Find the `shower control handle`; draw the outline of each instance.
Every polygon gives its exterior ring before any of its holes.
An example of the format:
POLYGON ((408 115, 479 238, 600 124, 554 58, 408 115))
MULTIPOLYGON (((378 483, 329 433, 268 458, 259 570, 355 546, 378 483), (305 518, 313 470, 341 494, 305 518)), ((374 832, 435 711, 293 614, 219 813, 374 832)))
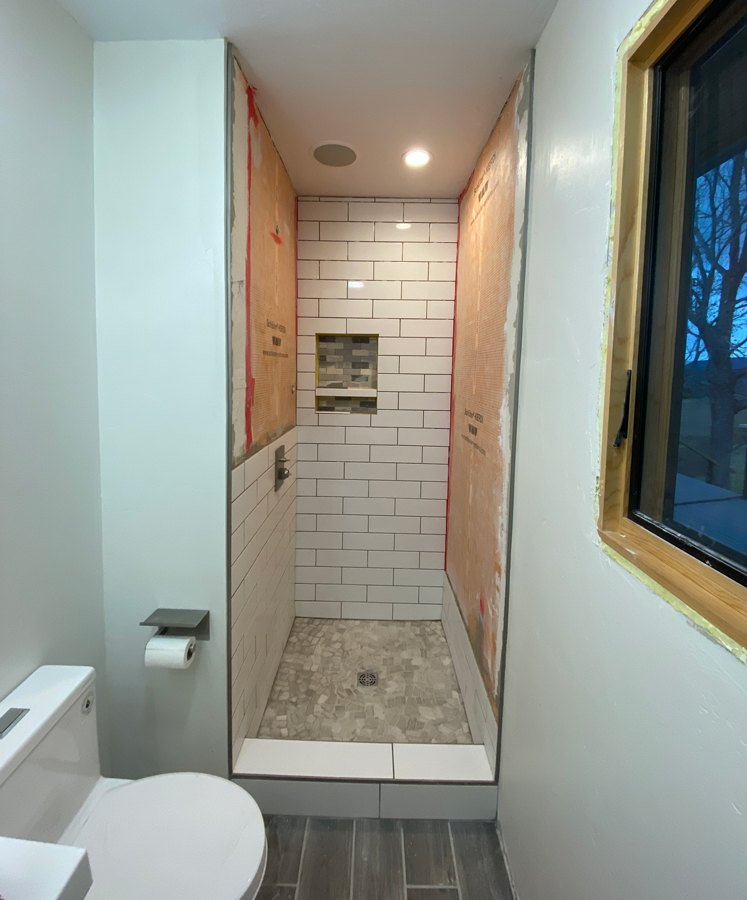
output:
POLYGON ((289 461, 285 456, 285 446, 281 444, 275 451, 274 461, 275 465, 275 481, 274 485, 275 491, 279 490, 285 480, 290 477, 290 470, 284 465, 289 461))

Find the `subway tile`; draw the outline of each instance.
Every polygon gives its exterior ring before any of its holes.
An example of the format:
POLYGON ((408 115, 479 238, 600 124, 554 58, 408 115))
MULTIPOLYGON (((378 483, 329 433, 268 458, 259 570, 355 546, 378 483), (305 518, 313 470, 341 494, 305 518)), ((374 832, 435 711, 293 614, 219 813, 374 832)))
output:
POLYGON ((423 447, 423 457, 422 461, 425 463, 448 464, 449 458, 449 449, 446 445, 442 447, 423 447))
POLYGON ((446 281, 413 281, 402 283, 402 299, 407 300, 450 301, 454 302, 455 294, 455 283, 446 281))
POLYGON ((405 261, 421 261, 454 263, 456 260, 456 252, 457 248, 455 243, 432 243, 409 243, 403 245, 403 254, 402 259, 405 261))
POLYGON ((399 338, 383 337, 379 340, 378 347, 378 351, 381 356, 398 355, 424 356, 426 352, 426 341, 422 338, 399 338))
POLYGON ((420 586, 419 589, 419 603, 424 604, 441 604, 443 596, 443 587, 420 586))
POLYGON ((403 222, 404 204, 396 202, 350 202, 348 217, 350 221, 389 222, 403 222))
POLYGON ((297 500, 297 510, 299 514, 337 514, 342 513, 342 498, 326 497, 299 497, 297 500))
POLYGON ((420 568, 425 569, 436 569, 443 570, 445 562, 445 554, 442 552, 426 552, 420 551, 420 568))
POLYGON ((347 260, 347 245, 345 242, 325 241, 298 241, 298 260, 305 260, 309 259, 320 260, 347 260))
POLYGON ((375 280, 360 280, 358 279, 347 283, 347 293, 350 298, 358 298, 380 300, 397 300, 401 298, 402 294, 402 283, 398 280, 391 281, 375 280))
MULTIPOLYGON (((398 444, 406 446, 414 445, 417 446, 443 446, 447 447, 449 443, 449 432, 448 428, 407 428, 398 428, 398 444)), ((408 410, 404 412, 412 412, 408 410)))
POLYGON ((420 204, 412 202, 406 202, 404 206, 404 222, 430 222, 453 223, 458 222, 459 207, 456 202, 435 202, 427 204, 420 204))
POLYGON ((416 479, 422 481, 447 481, 448 477, 448 466, 431 464, 427 465, 414 465, 406 464, 397 464, 397 479, 404 481, 411 481, 416 479))
POLYGON ((299 443, 338 444, 345 444, 345 429, 342 427, 318 426, 298 426, 298 439, 299 443))
POLYGON ((316 557, 316 551, 312 549, 302 549, 296 548, 295 563, 298 566, 315 566, 317 562, 316 557))
POLYGON ((430 262, 428 265, 428 279, 431 281, 444 281, 451 282, 455 281, 456 275, 456 268, 455 263, 443 262, 430 262))
POLYGON ((425 381, 425 390, 429 392, 443 393, 447 393, 451 392, 452 384, 452 378, 451 374, 427 374, 425 381))
POLYGON ((370 447, 366 444, 359 445, 351 444, 346 444, 342 445, 338 444, 318 444, 318 456, 319 460, 339 461, 347 462, 348 461, 365 462, 369 461, 370 455, 370 447))
POLYGON ((416 241, 421 242, 430 240, 430 227, 427 223, 411 224, 408 229, 397 228, 398 223, 388 222, 377 222, 375 225, 375 241, 392 241, 407 242, 416 241))
POLYGON ((400 356, 400 373, 439 374, 450 374, 452 366, 451 356, 436 355, 422 356, 403 356, 400 356))
POLYGON ((395 391, 384 391, 380 387, 377 398, 377 402, 378 410, 396 410, 398 407, 399 394, 395 391))
MULTIPOLYGON (((402 262, 402 244, 384 241, 354 241, 348 244, 348 259, 364 259, 379 262, 402 262)), ((373 272, 369 275, 360 277, 373 278, 373 272)))
POLYGON ((269 454, 266 447, 257 451, 243 463, 245 485, 248 489, 252 482, 258 479, 270 466, 269 454))
POLYGON ((397 534, 395 537, 395 550, 411 550, 437 552, 444 552, 444 535, 420 534, 397 534))
POLYGON ((318 584, 316 587, 316 594, 317 602, 342 602, 365 601, 366 597, 366 585, 350 584, 344 582, 341 584, 318 584))
POLYGON ((324 462, 302 461, 297 464, 297 469, 298 477, 303 478, 328 479, 336 479, 343 478, 344 474, 344 463, 340 462, 324 462))
POLYGON ((402 481, 374 481, 369 483, 369 495, 372 497, 388 497, 392 498, 405 497, 417 498, 420 497, 421 483, 419 479, 408 482, 402 481))
POLYGON ((296 601, 302 601, 313 600, 316 592, 316 587, 312 584, 295 584, 296 592, 296 601))
POLYGON ((295 613, 298 617, 321 618, 341 618, 341 606, 339 602, 310 601, 304 601, 296 600, 295 605, 295 613))
POLYGON ((241 464, 232 470, 231 475, 231 501, 235 500, 244 490, 245 486, 244 477, 244 469, 241 464))
POLYGON ((314 390, 316 385, 315 372, 297 372, 297 376, 296 381, 298 390, 314 390))
POLYGON ((409 392, 401 391, 399 398, 399 408, 404 409, 427 410, 446 410, 450 409, 451 403, 451 395, 447 393, 429 393, 409 392))
POLYGON ((298 279, 307 280, 314 280, 319 279, 319 261, 315 260, 297 260, 297 269, 296 273, 298 279))
POLYGON ((319 317, 319 299, 299 298, 298 303, 298 312, 299 316, 308 317, 319 317))
POLYGON ((422 392, 424 389, 424 377, 422 374, 390 375, 382 375, 378 376, 378 386, 381 391, 399 391, 422 392))
POLYGON ((372 515, 369 520, 369 532, 400 533, 420 533, 420 518, 415 516, 392 515, 372 515))
POLYGON ((316 480, 312 479, 297 479, 296 484, 297 496, 316 496, 316 480))
POLYGON ((440 517, 445 516, 446 510, 446 505, 445 501, 428 499, 396 499, 396 516, 417 516, 440 517))
POLYGON ((297 240, 314 241, 319 240, 320 236, 320 226, 318 222, 314 221, 299 221, 297 227, 297 240))
POLYGON ((393 550, 395 538, 393 534, 373 533, 347 533, 342 535, 343 543, 343 548, 348 549, 377 550, 393 550))
POLYGON ((427 303, 427 318, 432 319, 444 319, 453 320, 454 316, 454 302, 434 300, 429 300, 427 303))
MULTIPOLYGON (((417 603, 419 604, 395 604, 393 608, 393 618, 396 620, 423 620, 438 621, 441 619, 442 609, 441 605, 417 603)), ((432 896, 434 900, 439 892, 435 892, 436 896, 432 896)))
POLYGON ((297 532, 296 537, 296 544, 297 548, 319 549, 340 549, 342 546, 342 534, 338 532, 307 531, 309 532, 297 532))
POLYGON ((345 463, 345 477, 353 479, 384 480, 395 480, 397 477, 397 468, 395 464, 383 463, 345 463))
POLYGON ((302 354, 316 354, 316 339, 314 335, 297 336, 297 353, 302 354))
POLYGON ((319 315, 322 317, 344 317, 370 319, 372 315, 372 301, 364 299, 323 299, 319 301, 319 315))
MULTIPOLYGON (((368 520, 366 516, 356 515, 346 515, 321 515, 317 516, 317 526, 320 531, 339 531, 343 532, 348 531, 364 532, 368 531, 368 520)), ((346 464, 349 465, 357 465, 355 464, 346 464)))
POLYGON ((296 518, 296 523, 297 531, 316 531, 316 516, 313 514, 299 514, 296 518))
POLYGON ((433 242, 451 242, 456 243, 458 239, 458 225, 454 223, 445 224, 439 223, 430 224, 430 233, 429 240, 433 242))
POLYGON ((446 280, 443 278, 434 278, 429 275, 429 266, 444 264, 432 264, 421 262, 374 262, 374 278, 378 280, 418 281, 423 280, 446 280))
POLYGON ((396 428, 370 427, 346 427, 346 442, 349 444, 363 444, 367 445, 378 444, 394 444, 397 440, 397 433, 396 428))
POLYGON ((422 448, 415 446, 373 446, 371 449, 371 462, 401 462, 418 463, 422 461, 422 448))
POLYGON ((339 584, 341 581, 341 569, 337 567, 301 566, 296 568, 296 582, 299 584, 305 583, 318 584, 339 584))
MULTIPOLYGON (((320 412, 319 415, 319 424, 327 426, 348 426, 351 421, 351 413, 320 412)), ((355 414, 353 420, 361 427, 370 426, 371 415, 362 414, 355 414)), ((348 322, 360 321, 364 322, 367 320, 348 320, 348 322)))
POLYGON ((319 236, 322 240, 337 241, 370 241, 374 239, 374 224, 367 222, 322 222, 319 226, 319 236))
POLYGON ((369 568, 415 568, 419 566, 418 552, 402 551, 368 551, 368 564, 369 568))
POLYGON ((391 374, 395 374, 399 372, 399 357, 395 356, 379 356, 378 361, 378 373, 391 374))
POLYGON ((344 568, 342 572, 342 581, 343 585, 370 585, 393 584, 393 570, 390 568, 367 568, 344 568))
POLYGON ((447 338, 429 338, 427 341, 427 356, 446 356, 451 357, 453 350, 453 342, 451 337, 447 338))
MULTIPOLYGON (((433 337, 452 338, 453 334, 453 322, 448 320, 434 319, 424 319, 422 320, 406 320, 402 322, 401 332, 402 336, 424 337, 429 338, 433 337)), ((299 352, 309 352, 305 350, 301 351, 299 348, 299 352)))
POLYGON ((407 300, 396 300, 378 299, 374 298, 374 318, 420 319, 425 318, 427 314, 427 301, 407 300))
POLYGON ((298 205, 298 215, 299 221, 315 220, 320 222, 323 221, 345 221, 348 217, 348 204, 345 202, 316 202, 299 200, 298 205))
POLYGON ((443 587, 444 581, 444 575, 443 571, 425 569, 421 569, 416 567, 410 567, 406 568, 394 568, 394 584, 405 585, 443 587))
POLYGON ((450 415, 449 411, 424 411, 424 427, 429 428, 437 428, 450 429, 450 415))
POLYGON ((347 478, 346 479, 324 480, 318 480, 316 488, 318 496, 364 497, 369 496, 369 484, 367 480, 347 478))
POLYGON ((298 298, 308 298, 321 299, 325 298, 340 299, 347 297, 348 290, 346 281, 340 280, 299 279, 297 285, 298 298))
MULTIPOLYGON (((315 362, 315 357, 310 354, 299 354, 297 357, 297 372, 314 372, 316 367, 315 362)), ((315 303, 319 301, 311 301, 315 303)))
POLYGON ((368 280, 374 277, 373 262, 357 261, 350 261, 346 262, 338 261, 322 261, 320 264, 320 275, 322 279, 337 280, 335 279, 354 280, 368 280))
POLYGON ((367 551, 363 550, 316 550, 316 565, 321 566, 337 566, 362 567, 367 565, 367 551))
POLYGON ((342 618, 374 620, 390 620, 394 617, 391 604, 378 604, 367 602, 343 602, 342 607, 342 618))
MULTIPOLYGON (((390 498, 346 498, 344 501, 344 513, 354 515, 368 515, 372 516, 383 515, 385 516, 394 515, 395 501, 390 498)), ((344 564, 353 566, 362 564, 350 562, 344 564)))
MULTIPOLYGON (((421 533, 426 534, 437 534, 441 535, 445 534, 446 528, 446 517, 434 517, 421 520, 421 533)), ((431 494, 435 494, 436 490, 428 491, 428 497, 434 499, 446 499, 447 489, 447 482, 435 483, 431 483, 423 482, 423 496, 426 496, 425 488, 439 488, 441 496, 437 497, 431 497, 431 494)))
POLYGON ((367 597, 369 602, 374 603, 407 603, 416 604, 418 601, 418 588, 413 586, 375 586, 373 585, 368 587, 367 597))
POLYGON ((345 333, 345 318, 336 319, 328 318, 329 319, 298 317, 298 333, 303 334, 330 333, 345 333))

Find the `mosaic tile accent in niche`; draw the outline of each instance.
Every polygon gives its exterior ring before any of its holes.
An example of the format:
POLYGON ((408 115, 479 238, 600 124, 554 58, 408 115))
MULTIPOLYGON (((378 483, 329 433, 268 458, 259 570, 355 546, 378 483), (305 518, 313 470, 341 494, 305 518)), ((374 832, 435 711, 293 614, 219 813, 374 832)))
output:
POLYGON ((378 335, 330 335, 318 334, 317 339, 317 386, 324 388, 377 388, 378 335))
POLYGON ((259 730, 258 737, 316 740, 464 744, 473 743, 449 650, 440 621, 388 621, 296 618, 294 622, 259 730), (369 670, 378 674, 378 685, 363 687, 358 685, 358 674, 369 670))

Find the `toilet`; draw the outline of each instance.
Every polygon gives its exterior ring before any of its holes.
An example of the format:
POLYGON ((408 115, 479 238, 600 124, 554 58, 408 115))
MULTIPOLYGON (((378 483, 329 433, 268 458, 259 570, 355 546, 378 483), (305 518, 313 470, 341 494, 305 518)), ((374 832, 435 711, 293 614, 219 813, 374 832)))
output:
POLYGON ((181 772, 128 781, 101 777, 96 722, 95 670, 76 666, 41 666, 0 703, 0 719, 6 726, 0 737, 0 836, 86 849, 94 884, 85 897, 94 900, 186 900, 193 898, 232 900, 257 897, 264 874, 267 850, 262 814, 252 796, 230 781, 212 775, 181 772), (29 710, 20 716, 8 710, 29 710))

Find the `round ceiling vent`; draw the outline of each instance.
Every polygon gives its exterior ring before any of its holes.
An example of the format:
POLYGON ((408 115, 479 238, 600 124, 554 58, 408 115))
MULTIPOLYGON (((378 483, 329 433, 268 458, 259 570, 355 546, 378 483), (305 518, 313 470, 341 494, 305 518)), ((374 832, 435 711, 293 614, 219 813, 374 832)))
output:
POLYGON ((350 147, 346 145, 338 143, 325 143, 316 147, 313 152, 315 159, 322 164, 333 167, 343 167, 348 166, 354 163, 357 157, 355 151, 350 147))

